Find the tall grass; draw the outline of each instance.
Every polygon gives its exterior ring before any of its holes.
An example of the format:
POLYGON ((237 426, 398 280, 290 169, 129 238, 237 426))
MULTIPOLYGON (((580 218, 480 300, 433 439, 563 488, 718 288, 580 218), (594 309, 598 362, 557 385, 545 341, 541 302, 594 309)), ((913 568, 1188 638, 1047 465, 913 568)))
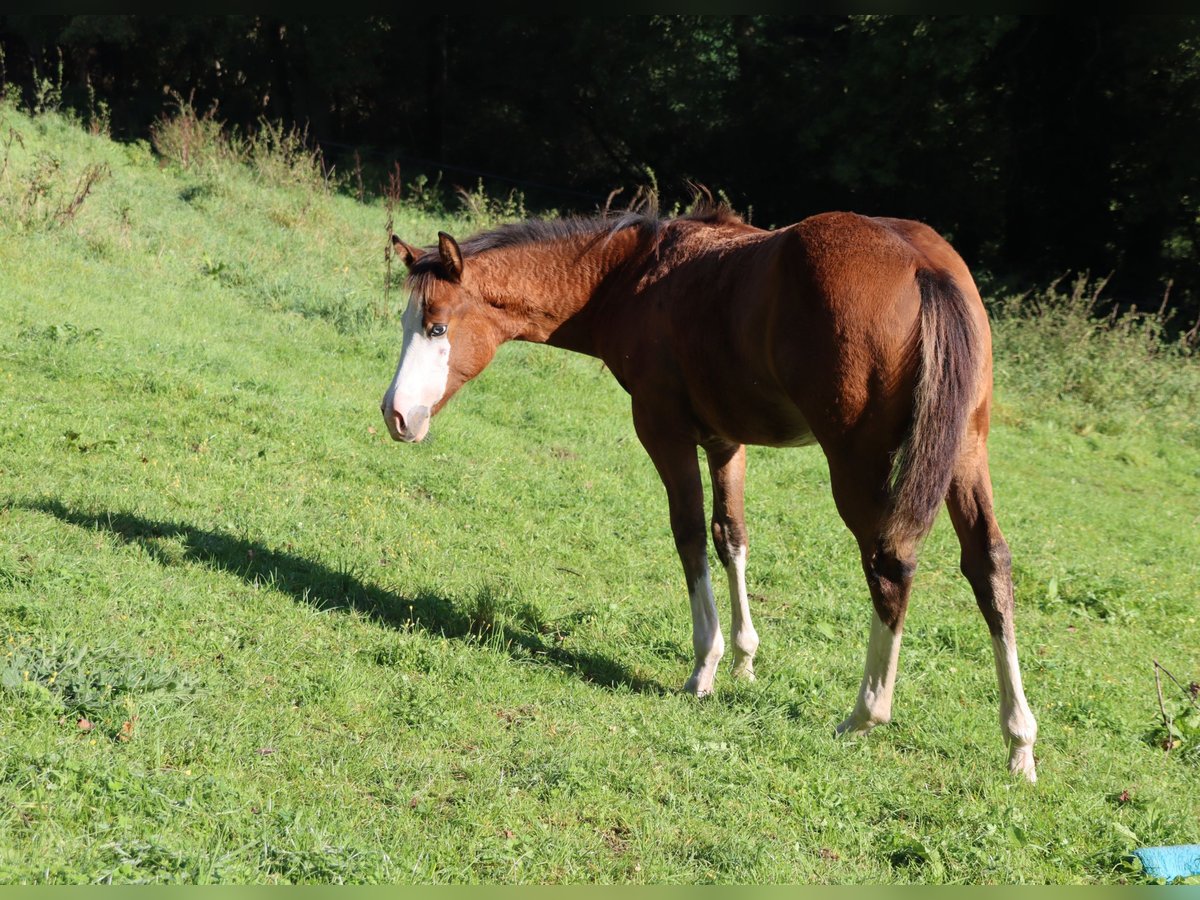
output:
POLYGON ((175 94, 175 110, 160 117, 150 128, 150 138, 153 148, 161 158, 186 170, 238 161, 241 154, 221 121, 216 118, 217 106, 211 107, 203 113, 198 113, 190 100, 175 94))
POLYGON ((242 133, 229 129, 218 117, 216 104, 203 113, 197 111, 191 99, 175 94, 175 109, 163 115, 152 125, 150 136, 155 151, 165 160, 185 170, 209 170, 233 164, 245 166, 264 184, 276 187, 295 187, 326 193, 338 187, 341 182, 310 138, 307 129, 287 126, 264 118, 260 119, 258 128, 242 133))
POLYGON ((101 162, 88 162, 79 167, 67 165, 53 150, 43 150, 33 154, 24 153, 25 143, 21 133, 12 126, 0 126, 0 226, 22 231, 49 229, 64 226, 74 219, 95 188, 110 175, 108 164, 101 162))
POLYGON ((1069 409, 1082 428, 1089 421, 1096 430, 1115 432, 1140 427, 1167 429, 1193 441, 1200 435, 1200 356, 1188 331, 1170 338, 1165 311, 1141 312, 1136 307, 1098 317, 1095 313, 1104 284, 1080 275, 1067 292, 1060 289, 1059 284, 992 302, 998 380, 1004 390, 1019 394, 1023 401, 1037 400, 1054 404, 1057 410, 1069 409))

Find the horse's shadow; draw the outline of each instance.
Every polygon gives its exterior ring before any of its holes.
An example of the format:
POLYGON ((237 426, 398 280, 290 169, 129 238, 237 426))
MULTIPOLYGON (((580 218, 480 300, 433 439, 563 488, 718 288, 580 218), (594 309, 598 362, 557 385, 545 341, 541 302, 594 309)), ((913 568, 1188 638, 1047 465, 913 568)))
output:
POLYGON ((392 628, 418 630, 444 639, 470 641, 504 648, 512 657, 540 662, 578 674, 583 680, 606 687, 623 686, 640 693, 666 693, 660 684, 637 676, 621 663, 604 656, 565 647, 534 629, 518 628, 486 613, 494 604, 486 587, 471 603, 459 605, 433 592, 424 591, 407 598, 364 581, 349 571, 333 569, 316 561, 217 530, 206 530, 183 523, 158 521, 123 512, 86 512, 74 510, 55 500, 20 504, 27 509, 49 514, 70 525, 110 534, 123 543, 138 546, 161 565, 198 564, 235 575, 247 583, 266 585, 321 610, 353 609, 392 628))

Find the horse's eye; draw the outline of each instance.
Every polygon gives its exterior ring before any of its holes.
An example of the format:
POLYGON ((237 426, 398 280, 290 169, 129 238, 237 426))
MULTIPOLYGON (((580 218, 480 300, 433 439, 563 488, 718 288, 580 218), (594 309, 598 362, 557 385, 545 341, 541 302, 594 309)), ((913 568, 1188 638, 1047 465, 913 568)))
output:
POLYGON ((439 337, 445 334, 447 330, 447 326, 444 324, 435 324, 430 327, 429 332, 429 337, 439 337))

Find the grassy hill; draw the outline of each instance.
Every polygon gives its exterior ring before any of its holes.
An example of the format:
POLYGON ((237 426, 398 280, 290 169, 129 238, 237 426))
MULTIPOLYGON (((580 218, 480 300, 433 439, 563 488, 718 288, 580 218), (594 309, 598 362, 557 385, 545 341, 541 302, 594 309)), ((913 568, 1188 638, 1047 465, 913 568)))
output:
MULTIPOLYGON (((724 669, 715 696, 700 703, 677 693, 690 668, 690 619, 659 482, 632 430, 626 396, 596 360, 514 344, 438 418, 426 445, 397 447, 386 436, 376 408, 399 354, 399 276, 385 298, 385 207, 331 190, 302 149, 277 132, 232 152, 205 131, 162 133, 163 159, 144 144, 117 144, 53 113, 34 118, 0 105, 0 846, 0 882, 176 881, 1099 882, 1144 878, 1124 858, 1135 845, 1200 842, 1200 728, 1178 687, 1163 679, 1178 744, 1166 754, 1152 659, 1186 682, 1200 678, 1200 376, 1196 359, 1161 345, 1152 318, 1096 327, 1083 314, 1087 291, 996 303, 997 407, 991 448, 999 517, 1015 554, 1020 642, 1028 697, 1040 724, 1038 785, 1006 776, 989 639, 958 566, 952 530, 941 516, 922 556, 902 653, 894 723, 861 741, 835 742, 831 730, 854 703, 871 609, 851 537, 836 515, 820 450, 751 450, 749 465, 750 586, 761 644, 756 684, 733 684, 724 669)), ((430 242, 439 228, 464 235, 489 218, 396 208, 394 229, 412 242, 430 242)))

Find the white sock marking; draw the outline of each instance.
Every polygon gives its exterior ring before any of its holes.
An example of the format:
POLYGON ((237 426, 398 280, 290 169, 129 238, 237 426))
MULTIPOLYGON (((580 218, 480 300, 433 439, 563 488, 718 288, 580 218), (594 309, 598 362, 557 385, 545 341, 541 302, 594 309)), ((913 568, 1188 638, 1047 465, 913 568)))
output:
POLYGON ((693 644, 696 662, 693 673, 684 686, 684 691, 702 697, 712 693, 715 674, 719 663, 724 653, 724 640, 721 632, 709 570, 706 563, 703 573, 689 588, 693 628, 693 644))
POLYGON ((879 618, 878 613, 873 611, 865 670, 855 708, 849 717, 837 727, 837 733, 864 733, 876 726, 890 721, 893 695, 903 628, 898 629, 895 633, 879 618))
POLYGON ((1010 756, 1009 765, 1011 773, 1022 775, 1031 782, 1036 781, 1036 774, 1033 747, 1037 733, 1037 725, 1024 695, 1015 639, 1009 628, 1002 635, 992 635, 992 639, 1000 697, 1000 720, 1002 732, 1009 746, 1010 756))
POLYGON ((759 640, 751 618, 746 581, 746 571, 747 551, 744 546, 738 548, 733 552, 730 564, 726 569, 729 585, 732 613, 732 635, 734 654, 733 676, 754 680, 753 663, 759 640))

